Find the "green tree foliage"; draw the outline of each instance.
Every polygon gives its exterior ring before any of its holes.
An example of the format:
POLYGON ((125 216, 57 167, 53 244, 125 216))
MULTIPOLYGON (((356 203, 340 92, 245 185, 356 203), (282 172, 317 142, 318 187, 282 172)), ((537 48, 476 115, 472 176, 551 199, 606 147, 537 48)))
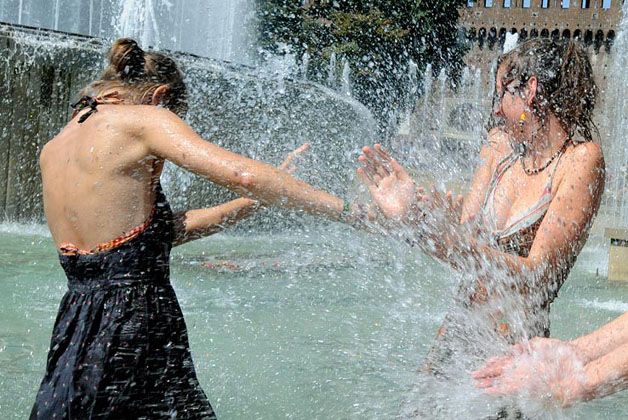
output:
POLYGON ((350 64, 353 93, 356 98, 370 108, 379 119, 383 128, 389 123, 396 110, 406 105, 406 101, 417 99, 408 97, 408 66, 411 60, 417 65, 420 73, 431 62, 435 72, 445 67, 455 79, 461 67, 465 47, 457 30, 458 8, 467 3, 462 0, 258 0, 260 42, 265 50, 275 53, 285 53, 287 47, 296 57, 301 58, 306 51, 309 56, 308 78, 326 84, 332 52, 337 56, 337 67, 333 71, 340 76, 343 59, 350 64))

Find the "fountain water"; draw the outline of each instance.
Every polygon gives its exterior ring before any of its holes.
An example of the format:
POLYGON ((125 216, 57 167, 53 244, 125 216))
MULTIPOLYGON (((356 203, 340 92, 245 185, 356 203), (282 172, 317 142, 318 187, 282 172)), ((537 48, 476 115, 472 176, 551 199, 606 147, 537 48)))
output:
POLYGON ((609 111, 606 116, 610 128, 608 146, 611 150, 606 152, 607 168, 607 181, 606 210, 614 225, 619 228, 628 228, 628 140, 628 122, 625 117, 628 110, 628 80, 626 74, 626 68, 628 68, 628 3, 624 3, 623 18, 614 48, 615 54, 608 78, 609 82, 608 96, 609 111))
MULTIPOLYGON (((333 225, 306 224, 297 229, 267 235, 258 229, 259 220, 241 228, 250 229, 245 236, 218 235, 177 249, 173 256, 173 280, 186 314, 198 375, 220 415, 232 418, 396 418, 402 399, 411 408, 429 406, 429 401, 449 400, 460 418, 487 413, 501 402, 488 401, 474 389, 467 370, 476 360, 461 360, 450 367, 455 379, 422 394, 407 391, 419 381, 415 373, 449 304, 454 285, 464 285, 476 272, 471 270, 461 279, 394 238, 361 234, 333 225)), ((346 194, 358 147, 373 141, 374 122, 364 107, 343 95, 310 83, 292 80, 284 73, 294 71, 289 63, 278 67, 276 74, 178 54, 192 89, 190 123, 207 138, 236 151, 277 163, 285 152, 307 140, 314 145, 298 175, 325 188, 346 194)), ((40 226, 0 224, 0 264, 7 279, 0 284, 0 372, 0 411, 14 418, 26 417, 44 364, 52 318, 65 284, 51 241, 40 226)), ((2 49, 0 85, 10 85, 10 94, 2 97, 0 156, 13 163, 0 171, 0 189, 7 184, 4 174, 18 173, 27 179, 35 178, 37 145, 29 142, 7 149, 19 132, 43 142, 50 136, 35 137, 37 126, 52 134, 66 119, 64 112, 70 93, 96 74, 107 44, 78 37, 42 36, 35 32, 8 30, 10 37, 1 37, 12 49, 2 49), (88 71, 63 73, 59 62, 88 71), (30 112, 48 107, 55 112, 30 112), (28 101, 17 103, 19 94, 28 101)), ((436 78, 428 65, 421 87, 422 95, 408 125, 407 142, 399 143, 402 158, 419 175, 445 181, 468 178, 479 145, 484 117, 472 117, 475 104, 490 102, 491 92, 483 92, 478 72, 469 68, 458 97, 448 96, 449 82, 442 71, 436 78)), ((588 246, 552 311, 553 331, 561 337, 573 337, 625 309, 625 304, 617 300, 625 290, 597 280, 600 252, 588 246)), ((203 19, 206 2, 186 0, 179 2, 150 1, 156 26, 145 27, 157 45, 191 51, 205 48, 207 35, 194 25, 203 19)), ((176 207, 201 206, 228 198, 189 174, 170 168, 163 174, 176 207)), ((76 24, 92 35, 111 31, 108 1, 90 0, 59 14, 59 28, 72 29, 66 17, 80 9, 90 17, 76 24)), ((480 316, 459 312, 468 322, 461 339, 482 343, 488 353, 503 349, 480 316)), ((628 417, 628 405, 619 398, 554 416, 628 417)), ((22 0, 19 8, 0 0, 0 13, 20 12, 23 22, 43 27, 32 17, 39 12, 33 1, 22 0)), ((338 86, 336 56, 330 57, 330 85, 338 86)), ((409 67, 409 92, 419 88, 415 68, 409 67)), ((35 181, 20 194, 37 196, 39 188, 35 181)), ((229 31, 233 14, 221 15, 229 31)), ((227 47, 216 55, 230 56, 234 51, 227 47)), ((235 10, 236 2, 223 3, 226 9, 235 10)), ((522 302, 507 302, 511 309, 522 302)), ((531 406, 531 415, 542 411, 531 406)), ((498 279, 503 273, 489 272, 498 279)))
POLYGON ((0 0, 0 21, 112 39, 116 37, 127 36, 136 38, 145 46, 151 46, 161 49, 176 50, 213 58, 244 63, 252 62, 255 51, 251 49, 253 38, 254 0, 179 0, 175 2, 168 0, 57 0, 44 2, 37 0, 0 0))
POLYGON ((351 70, 348 61, 345 59, 343 59, 343 63, 342 68, 343 66, 342 75, 342 83, 341 92, 346 96, 351 96, 351 70))

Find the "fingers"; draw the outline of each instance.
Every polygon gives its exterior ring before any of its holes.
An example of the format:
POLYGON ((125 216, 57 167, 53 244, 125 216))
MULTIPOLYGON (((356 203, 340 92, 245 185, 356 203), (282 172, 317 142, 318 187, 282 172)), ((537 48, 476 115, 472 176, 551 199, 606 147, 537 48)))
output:
POLYGON ((490 359, 488 361, 483 367, 473 372, 472 375, 475 379, 493 378, 499 375, 503 372, 504 368, 510 357, 502 357, 504 356, 490 359))
POLYGON ((392 169, 390 165, 390 157, 384 158, 377 149, 366 146, 362 150, 362 155, 359 157, 363 157, 362 162, 368 164, 371 168, 374 173, 378 174, 381 178, 388 176, 392 173, 392 169))
POLYGON ((293 151, 289 153, 285 159, 278 168, 291 174, 296 170, 296 166, 294 164, 294 160, 299 157, 303 153, 309 149, 310 145, 309 143, 305 143, 293 151))
POLYGON ((296 155, 299 155, 306 151, 310 148, 310 143, 306 143, 308 142, 305 143, 293 151, 292 153, 296 155))
POLYGON ((375 166, 362 154, 357 160, 364 165, 360 168, 364 175, 370 181, 368 182, 377 186, 381 180, 382 177, 379 174, 375 166))
POLYGON ((358 168, 356 172, 357 172, 358 177, 363 184, 368 187, 371 192, 375 189, 377 188, 377 184, 371 175, 364 169, 366 168, 358 168))

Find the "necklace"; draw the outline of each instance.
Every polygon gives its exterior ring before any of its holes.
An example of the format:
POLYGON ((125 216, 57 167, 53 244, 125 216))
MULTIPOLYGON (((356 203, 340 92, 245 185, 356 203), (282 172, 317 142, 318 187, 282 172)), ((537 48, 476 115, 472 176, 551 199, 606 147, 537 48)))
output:
POLYGON ((520 155, 520 159, 523 169, 526 174, 530 176, 535 175, 541 172, 547 168, 554 160, 564 153, 569 142, 569 137, 563 144, 548 160, 542 167, 530 169, 526 168, 523 154, 520 155))

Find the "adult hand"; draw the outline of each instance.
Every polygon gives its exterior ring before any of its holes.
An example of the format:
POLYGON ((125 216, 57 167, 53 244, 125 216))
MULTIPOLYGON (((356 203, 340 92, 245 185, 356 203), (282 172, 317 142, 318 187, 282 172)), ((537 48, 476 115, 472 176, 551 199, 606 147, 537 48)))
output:
POLYGON ((586 398, 586 380, 584 368, 573 347, 568 343, 555 339, 536 337, 526 344, 518 344, 512 347, 509 354, 491 359, 481 368, 475 371, 472 375, 476 381, 476 386, 484 390, 487 394, 496 396, 507 395, 523 395, 528 397, 545 398, 550 398, 563 407, 567 407, 579 400, 586 398))
POLYGON ((288 154, 284 160, 278 167, 279 169, 292 174, 295 172, 296 168, 295 162, 300 158, 302 153, 303 153, 309 149, 310 145, 309 143, 305 143, 288 154))
POLYGON ((358 160, 363 166, 357 170, 359 178, 367 187, 376 205, 384 216, 395 221, 403 221, 408 215, 411 208, 417 201, 416 195, 417 191, 415 183, 404 168, 386 152, 382 149, 381 145, 377 144, 373 147, 364 147, 358 160))

